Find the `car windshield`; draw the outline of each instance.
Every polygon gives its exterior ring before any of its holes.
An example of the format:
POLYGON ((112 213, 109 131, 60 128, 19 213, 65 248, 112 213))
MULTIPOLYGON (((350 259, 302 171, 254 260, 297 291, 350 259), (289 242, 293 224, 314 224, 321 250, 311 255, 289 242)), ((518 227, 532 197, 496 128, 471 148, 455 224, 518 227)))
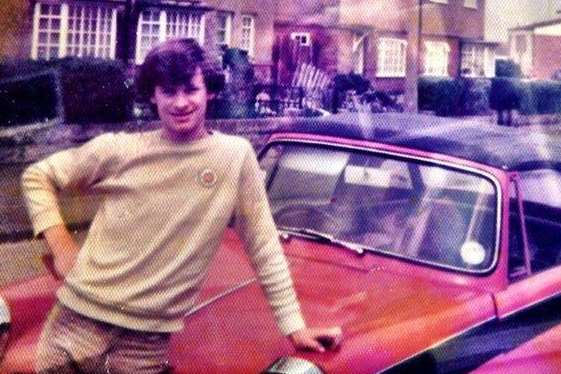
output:
POLYGON ((289 231, 308 229, 327 234, 334 238, 372 250, 446 267, 471 271, 484 271, 492 266, 496 251, 497 215, 497 190, 489 178, 475 173, 420 160, 381 153, 376 153, 308 144, 303 145, 286 143, 271 146, 262 154, 261 163, 266 172, 266 182, 273 215, 279 229, 289 231))

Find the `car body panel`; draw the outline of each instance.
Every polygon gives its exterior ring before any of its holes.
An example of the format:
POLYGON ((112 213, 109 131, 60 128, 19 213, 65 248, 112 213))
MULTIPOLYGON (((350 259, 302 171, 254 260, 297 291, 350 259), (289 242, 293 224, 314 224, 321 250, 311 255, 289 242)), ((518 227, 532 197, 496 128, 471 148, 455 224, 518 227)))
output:
MULTIPOLYGON (((177 372, 198 372, 202 370, 237 372, 259 372, 275 359, 284 355, 296 355, 313 360, 329 372, 345 372, 351 364, 360 372, 378 371, 427 349, 484 321, 495 318, 493 299, 489 293, 427 280, 420 277, 408 277, 376 266, 365 269, 364 263, 375 261, 376 256, 367 254, 362 257, 328 245, 312 244, 306 239, 293 238, 287 247, 306 247, 310 250, 337 252, 348 259, 345 265, 294 256, 287 250, 291 271, 306 320, 312 325, 341 325, 344 331, 345 342, 336 354, 330 353, 326 355, 295 353, 279 333, 258 284, 253 282, 220 299, 187 317, 185 330, 174 337, 175 344, 172 350, 172 363, 177 372), (402 339, 403 330, 415 335, 412 339, 402 339), (213 342, 209 346, 201 344, 200 340, 203 336, 213 342)), ((222 277, 225 268, 245 266, 243 258, 235 254, 243 251, 241 243, 235 245, 236 239, 229 237, 213 265, 207 282, 213 283, 215 279, 222 277)))

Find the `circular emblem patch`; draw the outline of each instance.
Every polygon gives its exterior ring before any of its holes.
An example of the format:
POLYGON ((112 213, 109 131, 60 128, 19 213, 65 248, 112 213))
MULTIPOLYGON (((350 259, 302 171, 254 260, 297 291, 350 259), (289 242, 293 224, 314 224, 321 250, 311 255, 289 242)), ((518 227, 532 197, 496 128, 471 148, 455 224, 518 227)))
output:
POLYGON ((215 184, 217 180, 217 176, 215 172, 211 169, 203 169, 199 174, 199 182, 202 186, 207 187, 211 187, 215 184))

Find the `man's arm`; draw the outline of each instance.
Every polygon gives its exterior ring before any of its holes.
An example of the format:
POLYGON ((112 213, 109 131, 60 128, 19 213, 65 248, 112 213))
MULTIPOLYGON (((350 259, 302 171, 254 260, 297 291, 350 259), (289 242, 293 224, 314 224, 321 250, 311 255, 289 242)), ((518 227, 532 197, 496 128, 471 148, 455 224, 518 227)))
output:
POLYGON ((23 173, 21 179, 21 185, 26 204, 33 226, 33 231, 35 236, 43 235, 54 258, 55 269, 61 276, 65 276, 72 267, 79 249, 78 245, 66 227, 60 212, 58 193, 61 190, 88 188, 106 174, 108 166, 111 161, 114 147, 112 134, 105 134, 77 148, 68 149, 54 154, 28 167, 23 173))
POLYGON ((54 259, 54 266, 57 274, 63 278, 65 277, 73 266, 80 248, 78 244, 65 225, 57 225, 46 229, 43 233, 45 239, 54 259))
POLYGON ((336 347, 341 339, 341 329, 337 327, 333 328, 307 328, 301 313, 287 263, 278 238, 278 234, 271 213, 259 166, 254 152, 252 148, 247 151, 241 173, 237 209, 236 221, 237 229, 245 243, 245 247, 277 320, 281 332, 286 335, 297 349, 310 350, 322 352, 327 348, 331 349, 336 347))

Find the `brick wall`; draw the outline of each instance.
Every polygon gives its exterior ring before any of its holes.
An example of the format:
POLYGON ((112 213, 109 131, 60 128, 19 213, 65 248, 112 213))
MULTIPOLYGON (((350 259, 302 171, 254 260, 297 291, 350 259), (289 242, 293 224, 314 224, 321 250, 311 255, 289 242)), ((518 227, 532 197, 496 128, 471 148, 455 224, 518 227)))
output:
POLYGON ((561 37, 556 36, 534 35, 533 48, 533 61, 532 76, 539 79, 550 79, 554 72, 561 69, 561 44, 561 37))

